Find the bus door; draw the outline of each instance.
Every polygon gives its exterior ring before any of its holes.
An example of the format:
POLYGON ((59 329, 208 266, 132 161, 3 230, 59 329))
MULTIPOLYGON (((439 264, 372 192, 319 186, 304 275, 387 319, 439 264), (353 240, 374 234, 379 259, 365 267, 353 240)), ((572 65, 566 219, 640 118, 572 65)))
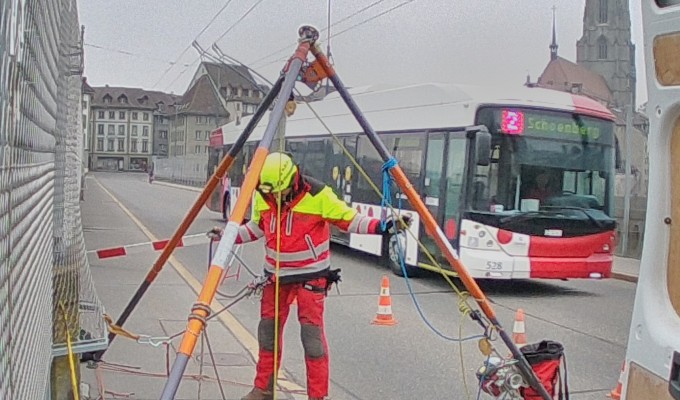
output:
MULTIPOLYGON (((465 171, 465 163, 468 145, 464 130, 459 132, 428 132, 427 149, 425 164, 425 174, 423 182, 422 196, 424 202, 450 242, 455 246, 457 240, 461 197, 463 190, 465 171)), ((421 239, 426 248, 434 254, 439 254, 434 241, 422 231, 421 239)), ((421 256, 422 262, 431 263, 429 259, 421 256)))
MULTIPOLYGON (((423 201, 436 221, 441 226, 444 218, 446 183, 445 175, 446 161, 447 134, 443 132, 430 132, 427 134, 426 155, 424 166, 424 177, 422 181, 422 190, 420 190, 421 196, 423 201)), ((421 240, 427 249, 433 254, 437 254, 437 247, 433 240, 422 229, 421 234, 421 240)), ((421 257, 418 259, 430 265, 431 261, 426 257, 421 257)))

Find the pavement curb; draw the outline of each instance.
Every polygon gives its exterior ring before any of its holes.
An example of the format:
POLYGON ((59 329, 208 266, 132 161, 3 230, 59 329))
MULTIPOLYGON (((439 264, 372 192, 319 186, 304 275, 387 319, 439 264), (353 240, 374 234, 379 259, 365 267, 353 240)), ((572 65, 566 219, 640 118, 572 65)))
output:
POLYGON ((611 277, 611 278, 615 279, 629 282, 636 283, 638 282, 638 276, 633 275, 629 274, 616 272, 612 272, 611 277))
POLYGON ((180 189, 197 192, 202 192, 203 189, 193 187, 184 185, 176 184, 168 182, 160 181, 156 180, 152 183, 175 188, 180 189))

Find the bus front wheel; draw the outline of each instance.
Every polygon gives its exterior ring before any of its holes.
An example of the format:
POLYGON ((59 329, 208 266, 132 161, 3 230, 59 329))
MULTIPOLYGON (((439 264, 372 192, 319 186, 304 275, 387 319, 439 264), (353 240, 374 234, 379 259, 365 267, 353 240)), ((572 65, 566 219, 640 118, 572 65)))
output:
POLYGON ((405 262, 406 237, 404 232, 403 232, 386 237, 383 242, 384 255, 383 257, 384 261, 393 273, 398 276, 404 276, 404 272, 402 268, 402 261, 404 264, 404 268, 408 277, 417 277, 419 272, 418 268, 407 264, 405 262))

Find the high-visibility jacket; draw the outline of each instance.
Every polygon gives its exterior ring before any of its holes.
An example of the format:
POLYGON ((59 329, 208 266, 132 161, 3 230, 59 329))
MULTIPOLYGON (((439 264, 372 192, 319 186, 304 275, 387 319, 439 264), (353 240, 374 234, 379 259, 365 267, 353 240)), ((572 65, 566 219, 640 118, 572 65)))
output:
POLYGON ((296 281, 324 276, 330 266, 330 223, 349 233, 374 234, 379 233, 380 220, 359 215, 357 211, 338 198, 331 188, 312 178, 304 177, 301 181, 301 189, 294 193, 292 199, 282 205, 279 218, 275 195, 263 197, 260 193, 256 193, 253 205, 252 219, 240 227, 237 243, 245 243, 265 237, 265 271, 274 275, 278 259, 279 267, 279 277, 283 280, 296 281), (280 229, 280 246, 277 252, 277 230, 280 229))

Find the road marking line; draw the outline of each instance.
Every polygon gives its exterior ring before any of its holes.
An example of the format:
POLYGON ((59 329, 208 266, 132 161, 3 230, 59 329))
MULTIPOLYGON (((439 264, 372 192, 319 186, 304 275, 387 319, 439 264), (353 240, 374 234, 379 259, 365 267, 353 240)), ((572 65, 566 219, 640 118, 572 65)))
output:
MULTIPOLYGON (((254 360, 258 359, 259 348, 257 339, 227 310, 219 314, 217 317, 222 323, 234 336, 239 343, 248 350, 254 360)), ((158 241, 157 237, 120 201, 107 189, 103 186, 96 177, 92 176, 95 182, 121 209, 151 241, 158 241)), ((198 296, 202 288, 202 284, 198 281, 182 263, 173 256, 170 256, 168 262, 174 269, 185 281, 198 296)), ((282 377, 277 380, 279 385, 287 390, 298 391, 307 391, 304 387, 299 386, 282 372, 279 372, 282 377)), ((216 299, 214 299, 211 305, 212 312, 217 312, 225 306, 216 299)))

